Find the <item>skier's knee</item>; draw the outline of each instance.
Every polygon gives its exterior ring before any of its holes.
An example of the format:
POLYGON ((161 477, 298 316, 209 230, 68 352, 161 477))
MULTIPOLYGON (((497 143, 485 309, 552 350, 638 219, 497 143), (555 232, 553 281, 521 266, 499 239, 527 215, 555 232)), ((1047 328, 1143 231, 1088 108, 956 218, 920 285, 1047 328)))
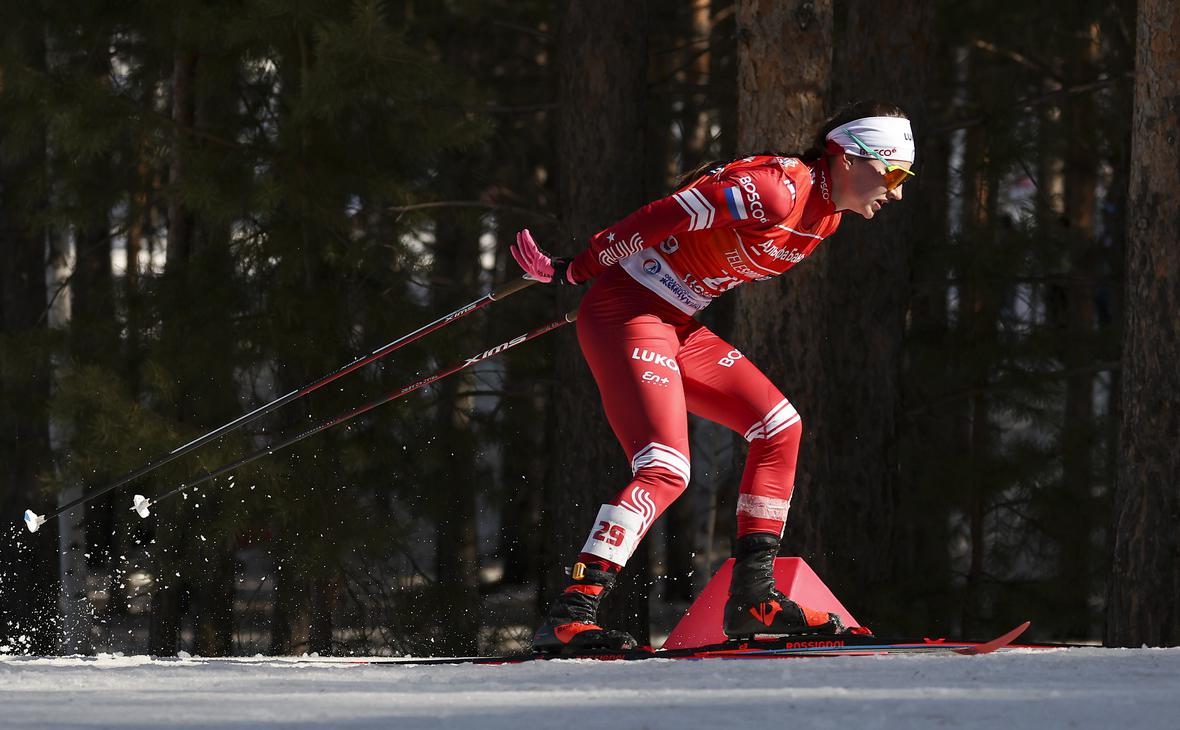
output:
POLYGON ((753 445, 758 439, 771 443, 793 442, 797 444, 802 432, 801 417, 791 403, 784 398, 772 408, 760 419, 749 427, 744 436, 753 445))
POLYGON ((664 483, 671 488, 685 489, 691 478, 691 467, 688 454, 664 444, 653 442, 636 452, 631 464, 634 477, 634 481, 664 483))

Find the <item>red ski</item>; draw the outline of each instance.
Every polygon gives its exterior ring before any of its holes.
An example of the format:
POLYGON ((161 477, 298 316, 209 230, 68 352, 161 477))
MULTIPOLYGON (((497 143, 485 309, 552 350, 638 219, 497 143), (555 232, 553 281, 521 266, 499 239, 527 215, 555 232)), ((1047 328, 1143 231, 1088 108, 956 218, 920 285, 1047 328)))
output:
POLYGON ((975 655, 991 653, 1009 646, 1031 625, 1027 621, 991 641, 979 642, 948 641, 944 639, 890 639, 861 634, 822 635, 814 634, 729 642, 701 647, 660 650, 644 648, 620 652, 598 652, 551 654, 529 653, 482 657, 444 657, 371 659, 367 658, 329 660, 340 663, 406 665, 463 664, 495 665, 555 660, 585 659, 603 661, 630 661, 654 659, 685 660, 719 659, 740 660, 844 656, 865 656, 891 654, 948 654, 975 655))

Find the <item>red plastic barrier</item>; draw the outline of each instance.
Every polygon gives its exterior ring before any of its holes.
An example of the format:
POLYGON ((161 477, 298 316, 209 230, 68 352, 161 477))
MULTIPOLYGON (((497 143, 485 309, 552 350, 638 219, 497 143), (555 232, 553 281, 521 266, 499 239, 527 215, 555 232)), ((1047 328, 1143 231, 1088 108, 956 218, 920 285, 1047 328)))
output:
MULTIPOLYGON (((672 631, 663 646, 667 649, 693 647, 724 642, 726 638, 722 630, 722 615, 728 592, 734 560, 728 559, 720 568, 672 631)), ((775 559, 775 576, 778 589, 795 601, 810 608, 838 614, 847 626, 860 625, 803 559, 795 557, 781 557, 775 559)))

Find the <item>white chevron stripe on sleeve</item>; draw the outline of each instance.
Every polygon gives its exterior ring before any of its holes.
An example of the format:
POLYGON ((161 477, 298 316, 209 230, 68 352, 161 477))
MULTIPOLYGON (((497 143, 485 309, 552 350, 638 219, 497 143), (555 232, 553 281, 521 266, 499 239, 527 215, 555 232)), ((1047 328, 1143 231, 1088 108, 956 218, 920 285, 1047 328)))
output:
POLYGON ((708 228, 713 225, 715 214, 715 208, 699 190, 694 188, 687 191, 694 195, 705 214, 706 218, 702 226, 704 228, 708 228))
POLYGON ((677 193, 673 196, 681 206, 690 216, 689 226, 688 230, 693 231, 709 227, 712 223, 715 209, 701 193, 693 188, 677 193))
POLYGON ((684 193, 677 193, 673 195, 673 197, 690 217, 689 226, 689 230, 697 230, 697 212, 686 201, 684 197, 684 193))

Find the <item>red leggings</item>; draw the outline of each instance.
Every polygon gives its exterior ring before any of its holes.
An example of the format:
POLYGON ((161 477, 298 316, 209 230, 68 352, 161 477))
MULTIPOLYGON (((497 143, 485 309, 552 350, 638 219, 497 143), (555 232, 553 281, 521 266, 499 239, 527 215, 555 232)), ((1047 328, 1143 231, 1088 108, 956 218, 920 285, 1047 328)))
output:
POLYGON ((602 511, 582 552, 622 566, 656 518, 685 490, 691 476, 687 416, 690 412, 723 425, 744 436, 751 444, 737 502, 737 536, 758 532, 782 534, 789 507, 802 428, 797 411, 754 364, 704 326, 632 280, 626 272, 615 266, 599 278, 583 299, 576 322, 580 346, 597 382, 608 421, 632 465, 633 479, 602 511))

